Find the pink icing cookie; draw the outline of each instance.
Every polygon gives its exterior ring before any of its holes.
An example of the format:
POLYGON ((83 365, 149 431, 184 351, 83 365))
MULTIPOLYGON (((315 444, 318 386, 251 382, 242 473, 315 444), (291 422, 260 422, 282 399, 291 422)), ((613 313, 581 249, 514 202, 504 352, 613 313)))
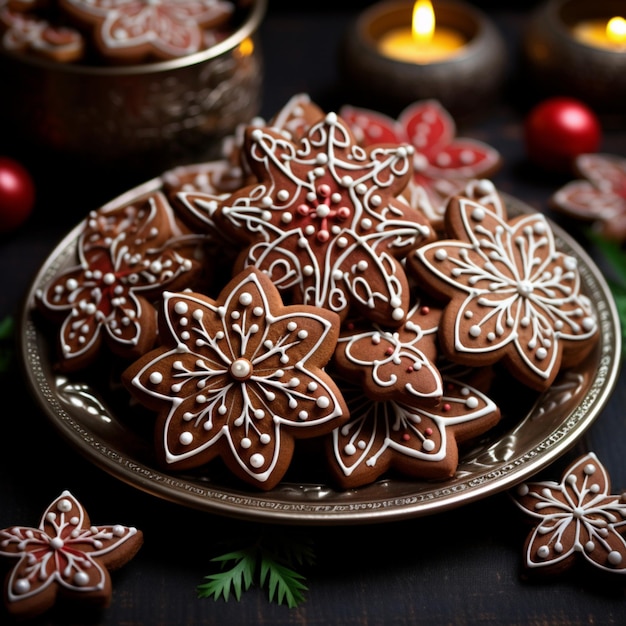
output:
POLYGON ((214 27, 225 22, 233 12, 233 3, 223 0, 59 0, 61 7, 73 18, 94 29, 94 39, 99 52, 105 59, 131 63, 152 59, 168 59, 182 57, 199 51, 204 47, 203 28, 214 27))
POLYGON ((376 401, 391 399, 410 402, 418 401, 424 406, 435 406, 440 403, 443 391, 440 372, 434 363, 437 357, 437 332, 442 310, 419 301, 410 310, 405 323, 400 327, 389 330, 382 326, 355 322, 346 323, 340 335, 333 362, 335 368, 344 378, 360 381, 368 397, 376 401))
POLYGON ((283 306, 279 293, 267 276, 252 267, 233 278, 216 300, 191 292, 166 294, 160 320, 162 345, 133 364, 123 373, 123 382, 138 401, 158 413, 155 435, 159 459, 167 468, 180 469, 199 467, 219 456, 235 476, 259 489, 270 490, 283 478, 293 456, 294 440, 325 434, 347 419, 347 409, 337 386, 322 369, 331 357, 337 342, 339 318, 332 312, 307 306, 283 306))
POLYGON ((568 569, 578 560, 582 560, 604 572, 626 574, 626 543, 624 536, 626 529, 626 504, 620 495, 610 495, 610 476, 592 451, 576 460, 565 470, 560 482, 546 481, 524 483, 512 493, 515 502, 522 511, 529 516, 535 525, 526 540, 524 548, 524 566, 529 571, 548 574, 559 573, 568 569))
POLYGON ((407 257, 407 264, 422 287, 447 300, 439 331, 442 353, 452 361, 468 365, 487 365, 502 361, 519 381, 537 390, 545 390, 552 384, 561 366, 584 358, 594 346, 598 335, 598 325, 592 304, 582 292, 576 259, 557 250, 551 227, 542 214, 529 214, 506 220, 484 206, 466 198, 451 199, 446 215, 445 228, 451 237, 420 247, 407 257))
POLYGON ((342 107, 339 113, 346 121, 360 143, 365 146, 377 143, 407 143, 415 147, 413 180, 406 193, 413 206, 422 210, 436 229, 440 226, 448 199, 462 190, 468 182, 474 179, 488 178, 500 168, 501 156, 494 148, 478 140, 456 137, 456 126, 454 120, 437 100, 425 100, 414 103, 401 112, 397 120, 375 111, 349 106, 342 107))
POLYGON ((201 274, 201 263, 194 257, 203 238, 190 233, 179 224, 163 194, 157 191, 120 208, 108 209, 104 207, 91 213, 85 222, 77 243, 78 265, 62 272, 37 293, 37 307, 47 317, 61 323, 58 339, 59 368, 64 371, 75 371, 93 363, 105 345, 115 354, 123 358, 136 358, 155 345, 157 334, 156 310, 152 302, 164 289, 190 286, 201 274))
POLYGON ((626 159, 618 156, 606 154, 582 154, 575 159, 575 169, 582 178, 568 183, 551 196, 550 203, 553 208, 571 217, 589 222, 595 222, 601 233, 611 239, 618 241, 626 241, 626 159))
POLYGON ((143 542, 142 533, 135 528, 118 525, 95 526, 91 523, 85 510, 69 491, 65 491, 45 510, 38 528, 13 526, 0 531, 0 556, 18 560, 6 578, 4 598, 9 614, 21 619, 32 618, 50 609, 55 603, 58 596, 98 607, 109 606, 112 594, 112 587, 109 572, 122 566, 135 556, 143 542))
POLYGON ((350 409, 350 420, 345 424, 335 429, 326 442, 330 470, 335 481, 343 488, 352 488, 368 484, 392 470, 413 478, 444 479, 453 476, 458 466, 459 453, 458 444, 478 436, 493 427, 500 420, 500 411, 493 401, 477 389, 459 381, 445 378, 442 402, 436 407, 425 408, 417 401, 372 400, 363 394, 363 390, 356 382, 335 377, 350 409))
POLYGON ((411 146, 376 145, 365 149, 356 144, 348 128, 336 114, 330 113, 310 127, 300 141, 294 143, 272 128, 250 128, 246 135, 245 151, 247 159, 259 182, 239 190, 227 199, 217 202, 200 194, 178 194, 190 212, 198 212, 198 205, 223 229, 242 242, 244 248, 235 269, 254 266, 268 274, 276 286, 296 302, 334 310, 344 320, 353 309, 376 322, 401 324, 409 309, 409 287, 400 258, 412 247, 434 237, 426 218, 398 197, 411 176, 411 146))

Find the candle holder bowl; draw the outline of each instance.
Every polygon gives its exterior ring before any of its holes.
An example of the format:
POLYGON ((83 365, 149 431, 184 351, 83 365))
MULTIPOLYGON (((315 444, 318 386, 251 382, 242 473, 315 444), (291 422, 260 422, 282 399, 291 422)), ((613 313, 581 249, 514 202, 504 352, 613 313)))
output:
POLYGON ((0 52, 0 74, 3 78, 3 96, 0 100, 0 112, 18 150, 49 155, 53 163, 64 162, 81 167, 105 166, 115 170, 140 172, 143 176, 157 174, 174 165, 208 159, 221 151, 221 139, 258 114, 262 87, 262 60, 257 31, 266 12, 267 0, 253 0, 242 5, 235 17, 232 31, 225 39, 202 51, 176 59, 131 65, 112 66, 62 63, 24 54, 0 52))
POLYGON ((534 83, 537 92, 546 96, 565 95, 580 99, 606 120, 626 118, 626 53, 589 45, 577 40, 572 33, 573 26, 583 20, 607 18, 624 13, 624 0, 595 0, 592 4, 586 0, 550 0, 537 8, 531 16, 523 41, 523 52, 528 76, 534 83))
POLYGON ((427 63, 414 63, 396 60, 382 55, 377 47, 377 42, 383 34, 394 28, 411 25, 413 2, 400 1, 382 2, 368 8, 349 24, 339 51, 339 67, 351 101, 377 107, 382 110, 401 109, 413 102, 425 99, 436 99, 455 117, 473 116, 482 111, 495 100, 505 75, 507 55, 503 40, 495 27, 481 11, 464 3, 453 0, 433 2, 437 23, 457 31, 468 41, 453 57, 427 63))

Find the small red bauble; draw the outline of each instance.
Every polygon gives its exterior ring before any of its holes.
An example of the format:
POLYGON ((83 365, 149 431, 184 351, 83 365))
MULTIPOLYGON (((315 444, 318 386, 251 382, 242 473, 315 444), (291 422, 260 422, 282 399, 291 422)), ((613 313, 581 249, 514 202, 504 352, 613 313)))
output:
POLYGON ((524 137, 527 154, 531 161, 548 170, 566 172, 571 172, 574 159, 580 154, 596 152, 600 146, 601 136, 601 125, 595 113, 583 103, 576 99, 565 97, 553 97, 538 104, 528 113, 524 125, 524 137))
POLYGON ((7 157, 0 157, 0 233, 8 232, 15 229, 25 221, 32 211, 35 201, 35 185, 29 172, 19 162, 7 157))

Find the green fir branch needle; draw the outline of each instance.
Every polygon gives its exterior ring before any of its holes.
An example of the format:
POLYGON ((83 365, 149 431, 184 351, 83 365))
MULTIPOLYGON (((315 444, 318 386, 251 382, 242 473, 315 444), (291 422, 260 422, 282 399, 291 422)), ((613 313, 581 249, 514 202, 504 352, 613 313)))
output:
POLYGON ((304 534, 295 532, 286 532, 284 528, 279 531, 267 528, 260 528, 258 537, 251 544, 249 536, 246 537, 249 545, 213 558, 211 562, 220 564, 221 570, 204 577, 205 582, 197 587, 198 597, 228 600, 233 596, 239 602, 242 594, 255 584, 267 590, 269 601, 295 608, 305 600, 305 593, 308 589, 305 583, 305 576, 296 570, 295 566, 310 565, 314 563, 314 552, 310 538, 304 534))

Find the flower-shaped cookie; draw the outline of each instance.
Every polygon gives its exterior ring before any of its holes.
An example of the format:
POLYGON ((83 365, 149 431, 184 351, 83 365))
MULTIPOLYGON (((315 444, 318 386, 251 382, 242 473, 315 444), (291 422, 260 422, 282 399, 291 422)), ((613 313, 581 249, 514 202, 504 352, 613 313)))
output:
POLYGON ((280 295, 267 276, 252 267, 234 277, 216 300, 191 292, 166 294, 160 327, 162 346, 147 354, 124 372, 123 380, 129 390, 140 402, 158 412, 156 434, 159 457, 167 466, 176 469, 198 467, 219 455, 236 476, 259 488, 270 489, 281 480, 291 460, 295 439, 325 434, 347 419, 347 410, 339 390, 323 369, 335 349, 339 323, 338 317, 331 312, 307 306, 283 306, 280 295))
POLYGON ((391 330, 376 324, 365 324, 357 322, 349 322, 345 324, 339 339, 333 362, 335 367, 345 378, 359 380, 368 396, 375 401, 391 399, 421 402, 423 406, 434 406, 440 403, 442 395, 442 382, 440 373, 434 362, 437 356, 437 332, 442 310, 418 301, 410 310, 406 321, 401 327, 391 330))
POLYGON ((451 360, 469 365, 488 365, 501 360, 520 381, 536 390, 544 390, 550 386, 563 363, 572 358, 583 359, 592 348, 598 335, 598 325, 590 300, 581 292, 581 281, 576 258, 558 251, 550 225, 542 214, 522 215, 507 221, 480 204, 465 198, 451 200, 446 213, 446 230, 453 238, 428 244, 414 251, 407 259, 407 263, 421 282, 421 286, 450 299, 444 310, 439 331, 442 352, 451 360))
POLYGON ((626 241, 626 159, 618 156, 606 154, 582 154, 575 159, 575 169, 582 179, 569 182, 552 195, 550 200, 551 206, 557 210, 574 218, 596 223, 602 234, 614 240, 626 241))
POLYGON ((406 108, 395 120, 375 111, 348 106, 342 108, 339 113, 346 121, 361 144, 367 146, 377 143, 407 143, 415 147, 414 159, 414 176, 405 193, 412 206, 421 209, 435 227, 439 227, 449 198, 462 190, 471 179, 487 178, 500 168, 501 155, 492 147, 478 140, 456 137, 456 125, 449 113, 435 100, 417 101, 406 108))
POLYGON ((8 0, 0 0, 0 33, 2 43, 1 47, 10 52, 16 52, 33 53, 60 62, 71 62, 83 55, 84 41, 82 35, 75 29, 62 26, 56 26, 44 19, 9 8, 8 0))
POLYGON ((247 160, 260 182, 236 192, 227 201, 209 203, 199 194, 179 194, 192 211, 195 204, 204 203, 216 222, 248 244, 241 255, 237 268, 253 265, 268 274, 280 290, 289 291, 293 301, 329 309, 345 319, 353 306, 365 317, 376 322, 399 325, 406 316, 409 304, 408 282, 400 258, 412 247, 432 238, 432 230, 422 214, 397 197, 411 177, 411 146, 383 145, 363 149, 356 144, 349 130, 336 114, 330 113, 309 129, 299 142, 294 143, 272 128, 252 128, 248 130, 245 147, 247 160))
POLYGON ((6 578, 5 597, 6 605, 10 614, 23 618, 33 617, 51 608, 59 595, 99 606, 108 606, 112 592, 109 572, 122 566, 136 554, 143 542, 142 533, 135 528, 118 525, 95 526, 91 523, 85 509, 68 491, 64 491, 46 510, 37 528, 13 526, 0 531, 0 556, 19 560, 6 578))
POLYGON ((104 340, 113 353, 125 358, 135 358, 154 346, 157 334, 156 309, 150 301, 166 288, 188 287, 200 271, 200 264, 193 256, 201 238, 181 230, 164 196, 156 192, 115 210, 101 209, 90 214, 77 241, 78 265, 62 272, 37 293, 37 303, 43 314, 55 320, 63 320, 59 335, 59 367, 65 371, 75 371, 93 362, 98 355, 104 340))
POLYGON ((626 503, 617 495, 610 495, 610 480, 607 472, 594 453, 589 453, 575 460, 565 471, 561 481, 532 482, 523 484, 512 494, 517 505, 537 523, 527 538, 524 549, 526 568, 539 572, 553 573, 562 571, 572 566, 580 555, 590 564, 606 572, 626 574, 626 542, 623 535, 626 531, 626 503))
POLYGON ((153 57, 159 59, 167 59, 181 57, 201 50, 204 46, 202 29, 219 25, 229 18, 234 8, 232 2, 221 0, 60 0, 61 6, 74 18, 95 28, 94 38, 99 51, 105 58, 137 62, 153 57))
POLYGON ((410 477, 429 479, 444 479, 453 476, 458 466, 459 455, 458 444, 482 434, 497 424, 500 418, 500 412, 496 404, 480 391, 462 382, 444 378, 443 400, 437 407, 425 408, 419 402, 375 401, 363 394, 363 389, 351 381, 335 377, 350 409, 350 420, 336 429, 326 440, 330 470, 340 486, 350 488, 369 484, 391 469, 410 477))

